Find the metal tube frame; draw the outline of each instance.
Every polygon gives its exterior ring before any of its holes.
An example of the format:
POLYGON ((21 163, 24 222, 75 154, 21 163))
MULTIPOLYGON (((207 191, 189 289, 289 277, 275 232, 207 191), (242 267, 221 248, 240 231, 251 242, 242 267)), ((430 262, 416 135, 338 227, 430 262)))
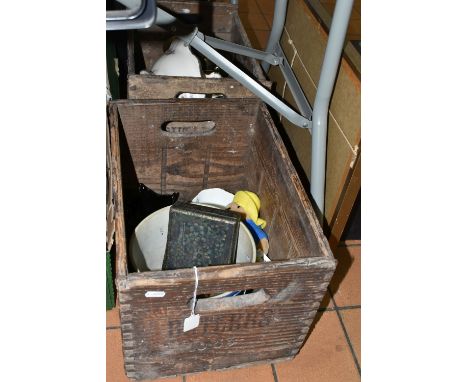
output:
POLYGON ((204 41, 212 47, 221 50, 246 56, 267 62, 273 65, 278 65, 283 59, 274 54, 237 44, 231 42, 216 38, 208 36, 204 36, 204 41))
MULTIPOLYGON (((328 111, 340 61, 348 25, 354 0, 337 0, 331 25, 313 108, 311 107, 286 58, 279 42, 284 26, 286 16, 287 0, 275 0, 275 7, 273 24, 265 52, 204 35, 196 29, 189 35, 181 37, 184 41, 209 59, 295 125, 304 128, 309 128, 312 134, 310 191, 323 222, 325 183, 327 131, 328 127, 328 111), (262 60, 262 68, 266 73, 271 65, 278 65, 286 81, 301 114, 298 113, 221 55, 214 48, 227 51, 262 60)), ((168 19, 172 16, 158 7, 158 16, 168 19)))
MULTIPOLYGON (((279 43, 284 26, 285 22, 288 0, 275 0, 274 16, 272 26, 272 27, 267 44, 265 51, 269 53, 273 53, 276 47, 279 43)), ((266 61, 261 64, 265 73, 269 71, 270 66, 266 61)))
POLYGON ((292 123, 305 128, 310 128, 312 121, 299 114, 291 108, 256 81, 224 57, 204 41, 205 37, 196 27, 194 32, 188 36, 181 37, 185 42, 198 51, 217 65, 228 74, 242 84, 266 103, 276 110, 292 123))
MULTIPOLYGON (((283 59, 279 65, 279 67, 283 75, 296 103, 301 114, 307 118, 312 121, 313 111, 300 85, 297 80, 291 67, 286 59, 283 59)), ((276 54, 281 57, 285 57, 284 53, 279 43, 276 44, 275 51, 276 54)))
POLYGON ((323 220, 325 197, 326 156, 327 148, 328 116, 331 97, 334 87, 341 58, 344 43, 354 0, 337 0, 335 7, 332 22, 320 74, 319 84, 318 85, 313 107, 312 130, 311 165, 310 191, 323 220))

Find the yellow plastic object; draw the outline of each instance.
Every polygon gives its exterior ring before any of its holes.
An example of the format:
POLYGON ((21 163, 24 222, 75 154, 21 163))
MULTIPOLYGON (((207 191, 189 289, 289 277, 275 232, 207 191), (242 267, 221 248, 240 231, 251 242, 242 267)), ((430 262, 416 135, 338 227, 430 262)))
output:
POLYGON ((252 192, 248 191, 238 191, 235 195, 233 201, 235 203, 244 209, 247 215, 255 224, 259 226, 263 229, 266 227, 266 221, 258 217, 259 212, 261 204, 260 200, 256 194, 252 192))

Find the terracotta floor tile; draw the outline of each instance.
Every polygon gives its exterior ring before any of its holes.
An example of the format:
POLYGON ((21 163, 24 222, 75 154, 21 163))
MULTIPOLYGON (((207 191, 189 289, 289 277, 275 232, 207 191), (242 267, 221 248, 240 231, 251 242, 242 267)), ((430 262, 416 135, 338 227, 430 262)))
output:
MULTIPOLYGON (((132 381, 125 375, 123 360, 121 337, 121 333, 120 329, 110 329, 106 331, 106 382, 128 382, 132 381)), ((145 379, 145 382, 182 382, 182 377, 175 378, 164 378, 150 381, 145 379)))
POLYGON ((360 365, 361 361, 361 309, 351 309, 347 310, 341 310, 340 314, 342 318, 347 332, 350 339, 357 358, 360 365))
POLYGON ((118 307, 115 307, 111 310, 107 310, 106 313, 106 327, 115 327, 120 326, 120 320, 119 311, 118 307))
POLYGON ((126 376, 124 371, 121 338, 121 333, 120 329, 112 329, 106 331, 106 380, 114 382, 128 382, 129 380, 126 376))
POLYGON ((270 31, 265 31, 246 29, 246 32, 251 43, 253 48, 265 50, 266 46, 269 36, 270 31))
POLYGON ((260 13, 260 9, 259 9, 257 4, 255 0, 239 0, 239 14, 240 12, 247 13, 260 13))
POLYGON ((338 260, 337 268, 330 284, 330 290, 332 291, 335 301, 338 306, 361 305, 361 246, 352 246, 350 247, 338 247, 335 254, 335 258, 338 260))
POLYGON ((314 329, 303 348, 293 361, 280 362, 275 365, 279 382, 350 382, 359 381, 360 377, 356 367, 350 350, 338 318, 336 312, 324 312, 316 324, 314 329))
POLYGON ((186 382, 248 382, 252 381, 259 382, 275 382, 270 364, 256 366, 245 368, 234 369, 222 371, 213 371, 192 375, 186 376, 186 382))
POLYGON ((267 22, 263 15, 258 13, 240 13, 239 16, 245 29, 262 30, 270 30, 270 27, 267 22))

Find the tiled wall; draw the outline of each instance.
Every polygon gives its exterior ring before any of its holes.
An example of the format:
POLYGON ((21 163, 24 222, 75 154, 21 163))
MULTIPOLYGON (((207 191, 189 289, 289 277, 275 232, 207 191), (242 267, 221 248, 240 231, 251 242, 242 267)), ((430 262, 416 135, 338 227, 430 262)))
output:
MULTIPOLYGON (((342 61, 330 107, 327 153, 325 216, 327 223, 331 221, 340 197, 342 189, 351 168, 354 164, 359 150, 360 140, 360 81, 346 60, 342 61)), ((314 101, 327 40, 327 34, 303 0, 289 0, 288 11, 284 30, 281 40, 282 47, 303 90, 311 105, 314 101)), ((290 140, 300 164, 306 175, 310 178, 311 158, 311 136, 308 130, 298 128, 285 119, 281 118, 282 124, 290 140)), ((269 74, 270 78, 277 83, 276 92, 292 105, 296 105, 280 71, 278 67, 271 67, 269 74)))

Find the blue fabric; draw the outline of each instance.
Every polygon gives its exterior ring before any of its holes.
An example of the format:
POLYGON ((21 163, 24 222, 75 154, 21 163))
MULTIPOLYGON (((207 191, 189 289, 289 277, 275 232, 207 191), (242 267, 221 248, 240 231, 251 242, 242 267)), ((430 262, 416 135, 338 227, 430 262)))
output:
POLYGON ((262 230, 260 226, 257 226, 251 219, 247 219, 246 218, 245 223, 247 227, 251 233, 255 241, 255 242, 259 242, 260 240, 264 238, 268 239, 268 237, 266 233, 262 230))

